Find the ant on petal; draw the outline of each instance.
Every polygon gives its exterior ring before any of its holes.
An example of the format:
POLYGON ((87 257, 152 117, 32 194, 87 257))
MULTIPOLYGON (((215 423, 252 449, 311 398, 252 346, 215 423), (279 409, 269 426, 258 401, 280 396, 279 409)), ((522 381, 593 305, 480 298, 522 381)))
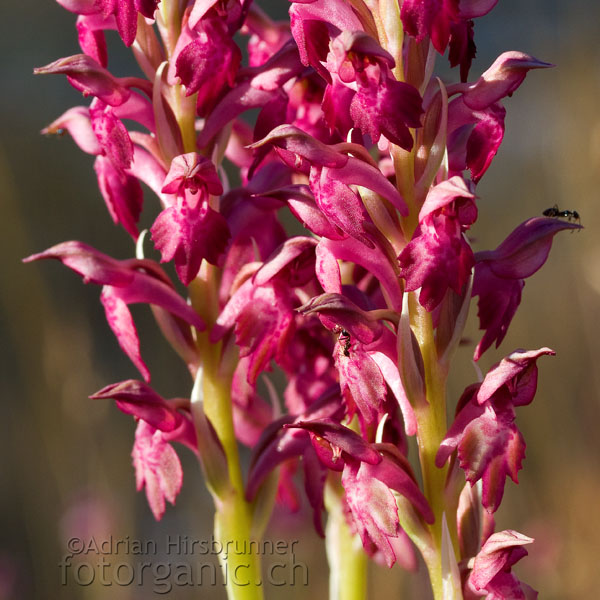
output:
POLYGON ((339 334, 338 336, 338 340, 342 346, 344 356, 349 357, 349 352, 351 345, 351 339, 350 334, 347 330, 340 328, 336 325, 336 330, 335 332, 339 334))
POLYGON ((556 204, 554 206, 543 211, 543 216, 558 218, 566 218, 570 221, 575 221, 580 223, 581 219, 579 213, 575 210, 560 210, 556 204))

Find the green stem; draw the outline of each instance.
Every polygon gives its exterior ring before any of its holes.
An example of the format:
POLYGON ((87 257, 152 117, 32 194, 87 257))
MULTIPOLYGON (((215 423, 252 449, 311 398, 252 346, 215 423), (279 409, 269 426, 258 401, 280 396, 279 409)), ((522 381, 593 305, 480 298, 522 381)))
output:
POLYGON ((329 600, 365 600, 367 591, 367 571, 368 561, 359 538, 351 532, 345 517, 342 505, 341 495, 343 491, 340 484, 335 484, 329 479, 325 489, 325 501, 328 512, 328 519, 326 531, 326 547, 330 570, 329 600))
POLYGON ((237 443, 234 431, 230 391, 231 387, 231 377, 223 374, 219 368, 219 359, 221 348, 221 343, 208 346, 209 352, 203 355, 203 392, 205 413, 215 430, 225 452, 232 488, 243 497, 244 493, 244 488, 237 443))
POLYGON ((222 545, 222 551, 219 556, 224 575, 228 598, 230 600, 262 600, 263 594, 259 554, 252 550, 253 546, 257 551, 259 546, 251 537, 251 525, 252 517, 250 507, 245 501, 244 496, 235 491, 229 497, 221 498, 215 514, 215 522, 214 533, 215 539, 222 545))
POLYGON ((169 60, 174 53, 177 41, 181 32, 181 17, 179 13, 179 4, 178 0, 162 0, 159 8, 166 30, 166 35, 163 40, 169 60))
POLYGON ((215 539, 222 545, 223 551, 219 555, 229 600, 262 600, 263 596, 259 553, 253 552, 259 544, 252 544, 252 528, 253 506, 246 501, 239 453, 234 431, 231 398, 232 372, 224 372, 221 362, 221 344, 212 344, 207 336, 218 315, 218 289, 219 273, 215 267, 209 267, 205 264, 199 276, 190 286, 191 303, 207 323, 207 331, 198 334, 197 344, 202 360, 203 376, 202 383, 204 412, 212 425, 224 449, 229 477, 229 485, 226 490, 214 494, 215 504, 215 539))
POLYGON ((430 527, 434 551, 424 556, 429 572, 435 600, 443 599, 443 581, 441 552, 442 548, 442 516, 445 511, 449 515, 448 526, 452 540, 456 540, 456 524, 453 512, 449 512, 446 504, 445 489, 447 466, 439 468, 435 465, 435 457, 447 430, 445 389, 446 385, 446 371, 439 366, 435 343, 432 319, 430 314, 413 298, 410 304, 411 323, 422 354, 425 378, 427 404, 415 408, 418 425, 417 437, 419 450, 419 457, 423 479, 424 491, 435 517, 435 521, 430 527))
POLYGON ((402 226, 404 237, 409 242, 418 225, 418 216, 420 208, 416 203, 414 187, 414 148, 410 152, 392 144, 391 151, 395 172, 397 187, 407 205, 410 214, 402 219, 402 226))
MULTIPOLYGON (((177 84, 171 87, 169 101, 180 129, 185 153, 196 151, 195 113, 197 93, 187 97, 182 85, 177 84)), ((163 41, 167 54, 168 60, 172 60, 178 39, 181 33, 181 17, 178 0, 163 0, 160 5, 161 16, 165 26, 163 41)))

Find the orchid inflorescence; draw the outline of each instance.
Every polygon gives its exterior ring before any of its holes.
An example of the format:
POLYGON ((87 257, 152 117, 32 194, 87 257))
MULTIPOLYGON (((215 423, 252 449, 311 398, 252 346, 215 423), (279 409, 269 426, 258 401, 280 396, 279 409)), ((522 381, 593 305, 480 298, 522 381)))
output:
MULTIPOLYGON (((505 108, 501 102, 521 85, 529 70, 551 66, 521 52, 504 52, 481 76, 469 79, 474 50, 473 20, 490 12, 497 0, 306 0, 290 2, 290 22, 276 22, 247 0, 57 0, 75 15, 81 52, 36 69, 39 74, 62 74, 92 102, 70 109, 43 130, 48 134, 67 132, 84 152, 92 155, 100 191, 111 217, 133 238, 132 258, 117 260, 79 241, 64 242, 25 260, 57 259, 88 281, 102 286, 101 299, 111 330, 145 381, 129 380, 107 386, 91 397, 111 399, 137 422, 133 455, 138 490, 144 488, 152 513, 159 520, 180 491, 184 473, 172 443, 181 442, 197 455, 216 505, 215 532, 222 539, 249 539, 263 534, 274 498, 293 509, 301 505, 294 475, 301 468, 316 531, 325 538, 329 553, 357 554, 355 562, 332 561, 332 589, 341 598, 360 598, 363 591, 345 589, 343 568, 359 569, 363 555, 351 546, 340 548, 335 526, 360 539, 365 554, 384 564, 416 568, 418 549, 428 569, 435 598, 529 599, 538 595, 510 571, 532 539, 513 530, 495 532, 493 515, 500 506, 507 476, 516 482, 526 445, 515 423, 516 408, 532 402, 537 386, 537 359, 555 353, 548 348, 510 353, 462 393, 452 423, 446 423, 446 380, 474 297, 483 335, 474 350, 474 361, 502 342, 520 302, 525 280, 544 264, 556 232, 581 228, 557 213, 523 221, 495 250, 473 252, 467 233, 479 214, 476 187, 496 155, 504 134, 505 108), (191 374, 190 398, 164 399, 149 386, 150 376, 128 305, 147 302, 166 339, 184 360, 191 374), (133 53, 143 76, 115 77, 107 68, 106 30, 115 30, 133 53), (151 191, 155 219, 148 232, 163 264, 171 262, 190 299, 183 298, 162 266, 144 255, 149 242, 138 228, 144 200, 143 182, 151 191), (458 67, 460 82, 447 83, 434 75, 436 56, 447 53, 451 67, 458 67), (237 443, 252 448, 250 471, 242 475, 237 443), (274 365, 286 376, 285 389, 277 391, 266 374, 274 365), (306 231, 292 236, 284 225, 292 215, 306 231), (410 437, 417 438, 418 460, 407 460, 410 437), (252 126, 244 113, 259 112, 252 126)), ((227 585, 230 598, 261 598, 262 588, 227 585)), ((258 573, 258 556, 245 558, 258 573)))

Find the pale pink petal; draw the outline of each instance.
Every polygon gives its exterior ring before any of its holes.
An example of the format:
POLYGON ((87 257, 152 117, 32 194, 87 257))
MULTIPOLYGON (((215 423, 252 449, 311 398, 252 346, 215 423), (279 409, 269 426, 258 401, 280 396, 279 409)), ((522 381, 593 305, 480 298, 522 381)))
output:
POLYGON ((165 511, 165 499, 173 504, 181 488, 183 480, 183 473, 177 454, 170 445, 163 440, 162 433, 143 421, 139 421, 137 428, 132 456, 136 474, 136 482, 138 491, 145 486, 148 503, 155 518, 160 521, 165 511))
POLYGON ((96 155, 101 153, 102 149, 94 132, 91 124, 89 111, 88 107, 78 106, 70 109, 41 131, 44 134, 62 135, 65 130, 70 134, 76 144, 85 152, 89 154, 96 155))
POLYGON ((528 553, 522 546, 532 543, 533 539, 513 530, 507 530, 490 535, 475 559, 474 567, 469 579, 477 590, 485 589, 495 576, 504 571, 508 572, 513 565, 528 553))

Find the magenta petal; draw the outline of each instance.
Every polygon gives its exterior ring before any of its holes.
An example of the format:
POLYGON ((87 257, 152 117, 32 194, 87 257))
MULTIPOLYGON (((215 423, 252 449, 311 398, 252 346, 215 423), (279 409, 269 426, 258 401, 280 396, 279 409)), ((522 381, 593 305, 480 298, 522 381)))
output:
POLYGON ((226 220, 204 202, 194 208, 190 208, 186 201, 180 199, 176 204, 162 211, 155 221, 151 229, 151 235, 157 249, 161 252, 162 262, 174 261, 177 273, 184 285, 188 285, 196 277, 203 259, 215 265, 225 249, 229 238, 229 231, 226 220))
POLYGON ((528 404, 532 401, 536 391, 536 381, 529 378, 522 380, 522 375, 527 374, 532 367, 537 370, 536 363, 537 359, 545 355, 554 356, 555 352, 549 348, 544 347, 537 350, 527 351, 515 351, 491 368, 484 379, 476 395, 477 403, 482 404, 491 399, 494 394, 503 386, 508 386, 513 398, 513 403, 520 406, 528 404), (522 390, 524 380, 527 384, 525 395, 522 390))
POLYGON ((479 310, 480 328, 486 331, 475 351, 474 357, 477 361, 486 349, 496 340, 496 347, 501 343, 519 304, 524 283, 523 279, 535 273, 544 263, 548 255, 554 235, 559 231, 567 229, 580 229, 580 225, 549 217, 541 217, 528 220, 517 227, 495 250, 480 252, 475 255, 476 263, 473 287, 473 296, 479 296, 478 306, 479 310))
POLYGON ((323 97, 321 108, 326 122, 329 126, 331 130, 337 130, 341 136, 346 137, 354 124, 353 120, 350 115, 350 107, 356 92, 342 83, 337 76, 334 76, 332 83, 327 85, 323 97))
POLYGON ((210 340, 213 343, 222 339, 230 328, 233 327, 239 316, 246 307, 250 307, 252 296, 254 289, 253 281, 249 277, 243 284, 238 287, 222 310, 211 333, 210 340))
POLYGON ((340 294, 342 290, 340 267, 333 253, 319 240, 316 250, 316 256, 315 271, 319 282, 326 293, 335 293, 340 294))
POLYGON ((92 128, 99 142, 104 154, 110 159, 117 168, 124 170, 130 167, 133 156, 133 145, 126 128, 121 121, 117 118, 109 107, 96 104, 90 107, 90 113, 92 128))
POLYGON ((393 143, 407 150, 411 150, 413 143, 413 138, 408 127, 421 127, 420 118, 423 112, 421 95, 412 85, 389 78, 375 85, 360 86, 350 105, 350 114, 356 127, 371 137, 373 141, 377 142, 382 134, 393 143))
POLYGON ((514 414, 497 414, 488 403, 481 415, 469 423, 465 429, 458 448, 461 467, 465 469, 467 480, 472 484, 484 475, 493 460, 499 457, 506 461, 504 467, 504 473, 500 472, 503 466, 493 470, 499 481, 503 482, 507 474, 514 475, 513 479, 516 479, 516 470, 521 468, 520 463, 524 456, 525 444, 520 433, 512 422, 514 414), (513 450, 517 450, 517 460, 512 460, 513 450), (513 463, 518 469, 512 468, 513 463))
POLYGON ((428 216, 437 211, 439 211, 452 202, 460 198, 472 199, 476 198, 475 194, 470 190, 462 177, 458 176, 454 176, 449 179, 442 182, 430 189, 419 213, 419 222, 423 222, 428 216))
POLYGON ((329 222, 345 234, 353 237, 368 246, 373 248, 373 244, 367 235, 365 225, 369 220, 369 216, 358 194, 338 179, 339 169, 333 169, 313 167, 310 173, 310 186, 315 198, 315 202, 329 222))
POLYGON ((154 19, 154 14, 160 1, 161 0, 134 0, 134 4, 137 10, 144 16, 149 19, 154 19))
POLYGON ((145 486, 148 503, 155 518, 160 521, 165 511, 165 499, 173 504, 181 488, 183 480, 183 474, 179 458, 170 444, 164 441, 162 432, 143 421, 138 422, 132 456, 136 474, 136 483, 138 491, 145 486))
POLYGON ((465 20, 451 25, 451 31, 449 45, 448 57, 451 68, 460 65, 460 76, 461 82, 467 82, 470 68, 473 60, 476 54, 476 47, 474 41, 474 24, 472 20, 465 20))
POLYGON ((464 19, 470 19, 483 16, 490 12, 498 2, 498 0, 459 0, 458 7, 459 5, 459 16, 464 19))
POLYGON ((334 293, 326 293, 314 297, 297 310, 301 313, 306 315, 317 313, 325 317, 336 325, 348 331, 350 335, 365 344, 369 344, 381 335, 382 327, 380 322, 369 319, 369 315, 348 298, 340 294, 334 293))
MULTIPOLYGON (((526 444, 520 431, 514 425, 501 432, 494 441, 495 450, 493 455, 489 456, 489 461, 481 475, 482 483, 482 505, 490 512, 494 512, 499 508, 503 495, 506 476, 510 476, 514 482, 518 484, 518 472, 522 467, 522 461, 525 456, 526 444)), ((477 442, 469 436, 470 431, 465 436, 464 443, 469 445, 477 442)), ((461 467, 465 468, 462 462, 462 455, 459 447, 459 457, 461 457, 461 467)), ((472 427, 479 427, 479 423, 472 427)))
POLYGON ((450 179, 442 182, 431 189, 421 209, 419 216, 420 223, 411 240, 398 257, 401 275, 406 279, 406 291, 413 291, 421 288, 419 301, 429 312, 440 304, 449 288, 460 294, 469 277, 474 261, 472 251, 463 234, 476 219, 477 209, 474 200, 475 196, 461 177, 455 176, 450 179))
POLYGON ((350 157, 347 163, 343 166, 332 171, 332 175, 336 177, 339 181, 347 185, 357 185, 365 187, 380 195, 391 202, 399 211, 404 216, 408 215, 408 208, 404 200, 397 190, 379 170, 364 161, 354 157, 350 157))
POLYGON ((483 483, 482 504, 491 512, 496 511, 502 499, 506 475, 516 482, 525 451, 525 444, 521 434, 514 424, 515 416, 514 407, 529 404, 533 398, 537 382, 536 360, 543 355, 554 354, 548 347, 529 352, 519 351, 512 354, 490 370, 483 383, 470 386, 466 389, 458 404, 458 413, 441 444, 436 457, 436 466, 441 467, 456 448, 461 467, 465 472, 466 478, 472 485, 481 478, 483 483))
POLYGON ((364 463, 356 463, 345 467, 342 479, 346 500, 350 509, 354 522, 365 548, 373 544, 381 554, 386 565, 390 567, 396 562, 396 556, 390 540, 398 537, 401 531, 398 516, 398 509, 394 496, 388 487, 378 479, 374 479, 364 463))
POLYGON ((57 3, 62 6, 67 10, 74 13, 86 15, 91 14, 96 14, 99 10, 97 0, 57 0, 57 3))
POLYGON ((219 19, 208 19, 199 23, 197 29, 200 35, 184 48, 179 54, 176 61, 176 73, 186 88, 187 96, 198 92, 197 101, 198 114, 203 117, 210 111, 221 94, 227 86, 232 86, 241 60, 241 54, 239 48, 233 42, 227 31, 226 25, 219 19))
POLYGON ((145 127, 149 132, 156 132, 156 125, 152 102, 147 96, 140 94, 136 92, 132 92, 128 99, 121 105, 112 108, 112 113, 118 118, 122 120, 127 119, 135 121, 145 127))
POLYGON ((117 28, 120 36, 124 43, 127 47, 131 46, 135 40, 137 29, 137 22, 138 14, 133 4, 133 0, 100 0, 100 3, 104 5, 104 14, 114 14, 117 22, 117 28))
POLYGON ((500 504, 503 494, 506 475, 516 481, 525 453, 525 443, 521 434, 514 424, 514 412, 510 409, 497 414, 489 403, 484 407, 479 407, 469 404, 460 412, 442 444, 436 458, 436 464, 442 465, 452 446, 458 442, 458 455, 461 467, 465 472, 466 479, 473 485, 479 478, 483 480, 482 504, 491 512, 495 512, 500 504), (460 431, 465 421, 470 422, 460 431))
POLYGON ((216 195, 220 195, 224 192, 222 186, 215 168, 212 162, 195 152, 191 152, 177 156, 172 160, 170 169, 164 181, 162 192, 170 194, 182 193, 184 189, 188 189, 195 194, 198 190, 205 189, 209 194, 216 195))
POLYGON ((395 446, 388 444, 377 444, 378 449, 383 453, 383 460, 376 465, 366 464, 362 466, 366 475, 382 482, 390 489, 394 490, 409 500, 427 523, 432 523, 436 520, 427 500, 421 491, 411 471, 408 461, 400 454, 395 446))
POLYGON ((341 390, 347 403, 351 401, 357 408, 360 414, 361 422, 367 425, 376 426, 387 394, 387 390, 383 376, 377 365, 370 356, 359 347, 354 347, 346 356, 344 352, 338 353, 336 357, 336 366, 339 374, 341 390))
MULTIPOLYGON (((266 475, 282 462, 290 458, 304 454, 307 448, 310 448, 310 439, 305 430, 294 428, 285 428, 285 425, 294 421, 294 416, 286 415, 270 423, 263 432, 260 440, 254 448, 250 468, 246 493, 247 498, 253 499, 266 475)), ((295 420, 299 421, 314 419, 338 419, 342 417, 339 397, 328 395, 320 398, 304 413, 295 420)))
POLYGON ((282 429, 283 425, 294 420, 291 415, 287 415, 268 425, 262 433, 261 439, 253 450, 253 455, 246 490, 246 496, 249 500, 254 498, 266 476, 284 461, 302 455, 310 444, 309 437, 304 431, 282 429))
POLYGON ((281 355, 285 352, 288 341, 293 332, 294 322, 293 315, 286 292, 275 285, 265 285, 255 289, 252 298, 252 306, 247 307, 240 315, 237 321, 235 330, 237 343, 240 347, 240 356, 250 356, 250 365, 248 375, 250 382, 255 382, 259 373, 268 368, 269 362, 273 357, 281 363, 281 355))
POLYGON ((299 59, 298 50, 293 42, 290 41, 281 48, 264 64, 259 67, 243 69, 240 75, 244 74, 257 73, 251 78, 252 87, 263 90, 272 91, 279 89, 289 80, 293 77, 298 75, 305 69, 299 59))
POLYGON ((84 54, 79 54, 59 59, 43 67, 34 69, 34 74, 65 74, 72 85, 86 96, 92 95, 97 97, 108 105, 117 106, 125 102, 129 96, 131 92, 125 87, 110 73, 91 57, 84 54))
POLYGON ((478 121, 468 139, 466 149, 466 166, 471 172, 472 179, 476 183, 481 179, 496 154, 504 136, 504 125, 505 109, 499 105, 493 105, 477 116, 478 121))
POLYGON ((530 69, 547 68, 553 65, 538 60, 531 56, 521 52, 512 51, 501 54, 487 71, 482 74, 478 81, 470 86, 463 96, 464 103, 470 108, 476 110, 484 110, 501 99, 512 94, 521 84, 530 69))
POLYGON ((396 65, 394 58, 387 50, 383 49, 377 40, 363 31, 356 31, 344 30, 330 43, 333 58, 330 63, 333 68, 329 68, 332 72, 336 72, 345 83, 350 83, 356 79, 356 66, 360 70, 370 63, 376 63, 383 68, 387 67, 392 68, 396 65), (343 76, 342 70, 347 70, 348 77, 343 76))
POLYGON ((378 464, 382 459, 380 454, 367 442, 356 433, 350 429, 330 419, 319 419, 321 420, 301 421, 296 421, 292 424, 285 426, 289 428, 300 428, 308 431, 313 435, 325 440, 345 453, 354 459, 371 464, 378 464))
POLYGON ((254 143, 251 147, 256 148, 260 147, 266 144, 272 144, 291 152, 307 160, 311 165, 315 165, 339 169, 348 163, 349 157, 339 152, 316 139, 293 125, 280 125, 274 129, 264 138, 254 143))
POLYGON ((264 430, 273 419, 273 410, 271 405, 256 392, 256 387, 248 382, 248 371, 250 360, 246 357, 239 360, 234 373, 231 388, 231 394, 233 413, 234 430, 237 440, 251 448, 255 446, 264 430))
POLYGON ((369 351, 369 355, 378 367, 382 374, 386 383, 394 395, 400 407, 405 425, 405 432, 407 436, 415 435, 417 431, 417 424, 414 410, 407 397, 396 362, 383 352, 377 351, 369 351))
POLYGON ((248 375, 249 383, 254 384, 260 372, 268 368, 270 360, 274 357, 280 363, 294 326, 294 319, 288 289, 276 280, 262 286, 254 286, 253 280, 249 279, 241 285, 221 312, 211 334, 211 341, 216 341, 222 338, 230 327, 235 324, 236 341, 240 348, 240 357, 250 356, 248 375))
POLYGON ((437 467, 440 468, 444 465, 450 456, 456 449, 460 442, 465 429, 472 421, 480 417, 483 413, 485 408, 474 403, 470 402, 459 411, 441 443, 437 453, 435 462, 437 467))
MULTIPOLYGON (((131 285, 118 288, 120 296, 128 303, 147 303, 160 307, 190 324, 200 331, 206 329, 203 321, 190 305, 179 295, 169 282, 169 284, 145 273, 140 271, 136 271, 131 285)), ((163 272, 154 262, 150 264, 163 272)))
POLYGON ((131 360, 138 369, 146 381, 150 381, 150 373, 145 363, 141 357, 139 339, 133 319, 125 301, 120 298, 115 292, 116 288, 109 286, 105 286, 101 294, 100 299, 104 307, 108 323, 116 337, 119 344, 124 352, 131 360))
POLYGON ((346 236, 333 225, 329 221, 317 205, 312 194, 310 192, 308 186, 303 186, 307 189, 306 193, 293 194, 288 196, 287 201, 289 208, 293 215, 311 231, 318 236, 330 239, 342 239, 346 236))
POLYGON ((476 557, 472 572, 470 576, 470 581, 477 590, 484 589, 497 574, 503 571, 507 571, 519 560, 528 554, 522 546, 532 543, 533 539, 513 530, 506 530, 491 535, 487 540, 476 557))
POLYGON ((259 89, 252 87, 251 82, 247 81, 238 84, 231 90, 224 95, 211 112, 210 119, 207 120, 204 127, 198 136, 197 143, 198 147, 205 147, 215 135, 223 129, 228 123, 247 110, 264 106, 275 97, 276 92, 259 89))
POLYGON ((569 229, 573 230, 582 228, 578 224, 547 217, 537 217, 528 220, 518 226, 495 250, 479 252, 475 256, 477 262, 485 261, 493 273, 498 277, 509 279, 524 279, 534 274, 545 262, 549 253, 554 235, 560 231, 569 229))
POLYGON ((110 214, 115 224, 121 224, 136 241, 139 233, 137 226, 143 203, 143 192, 138 179, 131 175, 123 175, 119 173, 110 160, 100 156, 95 161, 94 167, 98 180, 99 187, 110 214))
POLYGON ((507 279, 496 277, 491 270, 486 262, 482 262, 475 265, 472 295, 479 296, 478 306, 479 328, 485 332, 474 353, 474 358, 476 362, 493 343, 498 347, 503 340, 514 315, 520 303, 522 290, 524 286, 524 281, 520 279, 507 279))
POLYGON ((422 0, 403 0, 401 11, 401 17, 405 32, 416 38, 417 41, 421 41, 426 35, 429 35, 435 15, 441 10, 440 0, 431 1, 427 2, 422 0))
POLYGON ((217 0, 196 0, 191 11, 189 18, 189 27, 194 29, 198 23, 206 14, 217 2, 217 0))
POLYGON ((503 138, 504 130, 505 109, 498 103, 493 104, 483 110, 474 110, 466 106, 462 96, 451 101, 448 106, 448 153, 450 172, 459 173, 468 168, 471 170, 473 182, 477 182, 487 169, 498 150, 503 138))
POLYGON ((308 281, 314 274, 314 257, 317 241, 313 238, 297 236, 287 240, 269 257, 265 263, 254 276, 254 281, 255 285, 264 285, 275 277, 281 274, 284 269, 291 275, 293 272, 293 280, 287 278, 290 285, 295 286, 302 285, 308 281))
POLYGON ((166 172, 162 164, 153 155, 136 145, 134 148, 133 159, 129 168, 126 172, 134 176, 140 181, 146 184, 156 195, 160 199, 163 206, 169 206, 175 202, 175 198, 162 193, 162 187, 166 172))
POLYGON ((320 243, 330 251, 337 259, 351 261, 363 267, 372 273, 381 283, 394 309, 401 313, 402 298, 403 292, 398 281, 398 275, 389 258, 380 247, 369 248, 362 243, 352 238, 341 240, 322 239, 320 243))
POLYGON ((360 31, 364 29, 357 15, 352 9, 351 5, 345 2, 326 0, 317 0, 309 2, 293 2, 289 12, 292 34, 298 47, 303 64, 312 66, 319 71, 326 71, 321 65, 321 60, 325 59, 328 50, 329 30, 346 31, 360 31))
POLYGON ((139 343, 129 312, 123 304, 138 303, 149 303, 164 309, 200 330, 205 328, 204 324, 197 314, 174 289, 161 268, 150 260, 140 261, 136 260, 118 261, 81 242, 64 242, 41 253, 25 258, 24 262, 53 258, 58 260, 82 276, 85 283, 91 282, 105 286, 103 293, 103 301, 109 322, 126 352, 147 378, 148 372, 139 355, 139 343))
POLYGON ((313 522, 318 535, 324 538, 325 534, 322 522, 322 513, 325 509, 324 493, 328 472, 327 468, 322 465, 312 448, 308 447, 305 451, 302 457, 302 463, 304 474, 304 481, 306 494, 313 511, 313 522))
POLYGON ((106 68, 108 60, 106 42, 104 34, 101 28, 97 27, 98 21, 104 22, 104 19, 99 19, 97 15, 91 16, 85 16, 83 15, 78 17, 76 25, 78 34, 78 38, 80 46, 83 52, 98 62, 102 67, 106 68))
POLYGON ((58 259, 66 266, 82 276, 84 283, 92 283, 104 285, 124 286, 130 284, 134 277, 134 272, 121 264, 118 260, 112 258, 102 253, 90 246, 81 242, 72 241, 59 244, 50 248, 43 252, 29 256, 22 262, 31 262, 42 259, 58 259))
POLYGON ((165 432, 170 432, 177 428, 182 418, 170 404, 145 383, 134 380, 129 380, 109 385, 89 397, 93 399, 114 399, 118 408, 123 412, 143 420, 155 428, 165 432))
POLYGON ((418 228, 415 236, 398 257, 402 275, 406 281, 406 291, 413 291, 421 288, 418 302, 430 312, 441 303, 448 288, 453 289, 456 293, 460 294, 474 264, 473 254, 471 248, 460 233, 456 235, 450 234, 443 226, 437 229, 433 227, 418 228))
POLYGON ((177 60, 182 50, 197 38, 197 34, 190 27, 189 19, 188 18, 187 23, 185 19, 181 21, 181 30, 177 36, 175 46, 171 53, 167 68, 167 83, 172 86, 182 83, 177 74, 177 60))

